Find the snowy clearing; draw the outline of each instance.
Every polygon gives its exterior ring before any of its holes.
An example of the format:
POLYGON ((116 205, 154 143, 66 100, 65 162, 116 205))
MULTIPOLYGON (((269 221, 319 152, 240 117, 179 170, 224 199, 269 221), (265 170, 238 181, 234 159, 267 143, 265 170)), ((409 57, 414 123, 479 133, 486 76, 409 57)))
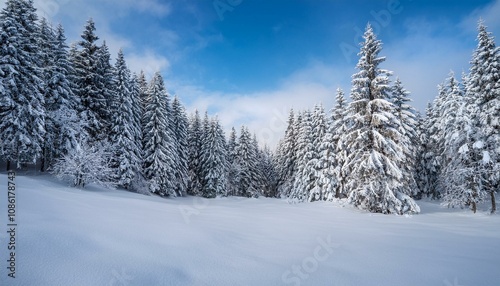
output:
POLYGON ((29 177, 18 175, 15 180, 17 188, 16 203, 17 236, 16 241, 16 279, 7 277, 7 207, 6 203, 7 175, 0 174, 2 192, 0 213, 2 230, 0 234, 0 285, 293 285, 445 285, 458 286, 500 285, 500 216, 487 214, 487 206, 481 207, 476 215, 467 210, 446 209, 435 202, 418 202, 422 210, 422 214, 411 216, 399 216, 366 213, 340 203, 308 203, 292 205, 283 200, 261 198, 257 199, 227 198, 209 200, 200 198, 161 199, 118 190, 107 190, 92 185, 83 190, 68 187, 48 176, 29 177))

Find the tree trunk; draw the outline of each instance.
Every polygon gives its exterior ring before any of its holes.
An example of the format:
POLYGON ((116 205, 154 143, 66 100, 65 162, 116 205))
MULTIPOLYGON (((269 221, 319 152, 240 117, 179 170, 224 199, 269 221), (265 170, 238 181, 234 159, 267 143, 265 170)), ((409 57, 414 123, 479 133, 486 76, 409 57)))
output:
POLYGON ((6 172, 11 171, 10 167, 11 165, 11 161, 9 160, 7 160, 6 170, 7 169, 6 171, 8 171, 6 172))
POLYGON ((472 202, 472 209, 473 213, 476 213, 477 209, 477 205, 476 202, 472 202))
POLYGON ((490 193, 491 199, 492 208, 491 209, 491 214, 494 214, 496 211, 496 205, 495 196, 495 192, 493 189, 490 193))
POLYGON ((41 173, 45 172, 45 159, 43 157, 39 160, 41 160, 40 172, 43 172, 41 173))

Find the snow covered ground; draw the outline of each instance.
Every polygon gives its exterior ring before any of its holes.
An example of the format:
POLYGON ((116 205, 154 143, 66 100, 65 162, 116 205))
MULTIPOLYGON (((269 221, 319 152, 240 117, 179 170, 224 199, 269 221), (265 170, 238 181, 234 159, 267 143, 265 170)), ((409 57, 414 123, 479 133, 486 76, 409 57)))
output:
POLYGON ((487 214, 486 205, 476 215, 467 210, 449 210, 434 202, 418 202, 423 213, 413 216, 402 216, 371 214, 337 203, 289 204, 283 200, 261 198, 257 199, 227 198, 210 200, 195 198, 164 199, 90 186, 85 190, 69 188, 47 176, 29 177, 18 175, 15 181, 17 186, 16 279, 7 277, 7 176, 1 173, 0 178, 0 255, 0 285, 286 285, 430 285, 459 286, 500 285, 500 216, 487 214))

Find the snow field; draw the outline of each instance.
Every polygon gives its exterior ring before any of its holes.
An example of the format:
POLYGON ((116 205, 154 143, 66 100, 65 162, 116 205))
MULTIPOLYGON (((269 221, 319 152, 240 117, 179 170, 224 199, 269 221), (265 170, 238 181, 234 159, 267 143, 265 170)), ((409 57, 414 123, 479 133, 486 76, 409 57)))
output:
MULTIPOLYGON (((443 208, 436 202, 418 202, 422 210, 422 214, 411 216, 399 216, 366 213, 341 202, 323 203, 288 204, 285 200, 269 199, 219 198, 211 200, 191 197, 171 199, 140 195, 120 190, 107 190, 91 185, 86 190, 71 188, 46 176, 28 177, 17 175, 17 270, 15 279, 7 277, 6 262, 6 205, 4 195, 0 198, 1 231, 0 236, 0 285, 348 285, 500 285, 500 274, 497 270, 500 260, 500 218, 496 215, 488 215, 486 205, 475 215, 469 211, 443 208)), ((1 173, 0 182, 7 182, 7 176, 1 173)))

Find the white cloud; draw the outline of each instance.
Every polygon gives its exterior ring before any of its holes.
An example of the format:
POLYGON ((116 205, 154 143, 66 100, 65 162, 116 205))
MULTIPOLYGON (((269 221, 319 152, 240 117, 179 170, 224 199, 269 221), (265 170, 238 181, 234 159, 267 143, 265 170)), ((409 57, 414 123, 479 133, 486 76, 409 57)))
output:
POLYGON ((312 109, 317 103, 322 103, 328 111, 334 103, 336 87, 341 84, 338 75, 343 72, 327 66, 318 62, 313 62, 310 66, 291 75, 284 79, 278 88, 271 90, 267 90, 246 94, 229 94, 207 91, 195 86, 172 83, 167 83, 180 97, 187 100, 187 106, 190 113, 196 109, 202 112, 208 109, 211 115, 216 114, 227 131, 234 126, 239 130, 239 126, 243 124, 249 127, 257 136, 261 144, 274 148, 279 140, 283 136, 290 109, 299 110, 312 109))
POLYGON ((164 72, 168 70, 170 66, 169 60, 165 57, 157 54, 150 50, 146 50, 145 52, 141 53, 133 53, 125 55, 128 66, 132 71, 138 73, 142 70, 145 74, 147 78, 152 78, 155 72, 160 71, 164 72))
POLYGON ((460 24, 460 28, 465 31, 476 34, 477 30, 476 31, 478 21, 481 17, 485 22, 485 23, 494 34, 499 35, 500 33, 500 0, 496 0, 491 3, 481 8, 475 10, 462 20, 460 24))

